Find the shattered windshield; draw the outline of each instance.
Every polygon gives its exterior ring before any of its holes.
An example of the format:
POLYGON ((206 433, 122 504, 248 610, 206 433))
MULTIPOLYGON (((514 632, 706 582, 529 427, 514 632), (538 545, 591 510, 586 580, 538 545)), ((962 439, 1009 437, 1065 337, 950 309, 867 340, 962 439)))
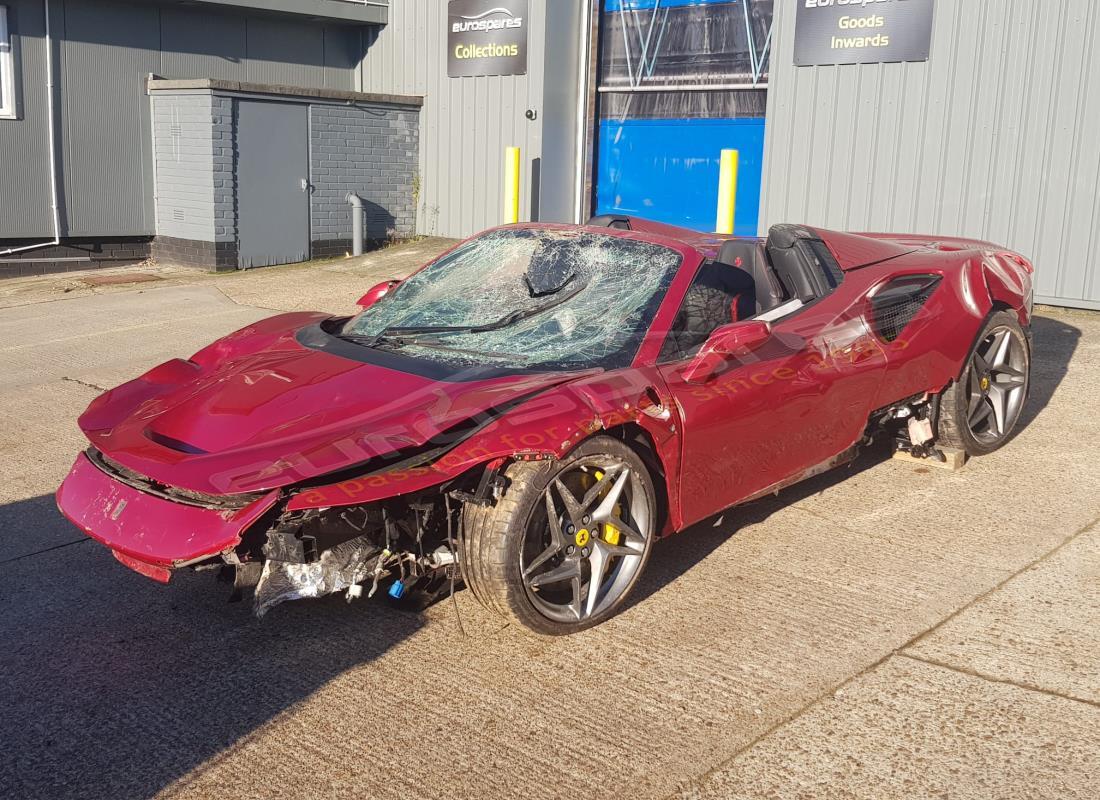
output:
POLYGON ((592 367, 619 368, 630 364, 680 263, 682 257, 672 248, 581 230, 512 228, 490 232, 469 242, 409 278, 379 302, 349 321, 340 334, 358 343, 461 367, 489 366, 511 368, 580 369, 592 367))

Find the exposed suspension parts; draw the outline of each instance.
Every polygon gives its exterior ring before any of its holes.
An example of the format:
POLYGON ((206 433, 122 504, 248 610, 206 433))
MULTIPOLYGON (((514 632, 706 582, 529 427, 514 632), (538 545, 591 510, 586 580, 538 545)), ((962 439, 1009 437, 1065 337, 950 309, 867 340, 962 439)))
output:
POLYGON ((877 427, 888 431, 893 435, 894 450, 907 453, 914 458, 935 460, 942 463, 947 461, 945 454, 936 447, 935 433, 938 408, 938 396, 922 395, 894 405, 877 413, 873 421, 877 418, 877 427))
POLYGON ((233 563, 238 575, 258 575, 255 581, 254 610, 259 617, 276 605, 291 600, 318 597, 343 592, 348 602, 363 596, 371 597, 381 591, 395 602, 423 608, 453 590, 459 579, 455 554, 455 528, 460 507, 441 492, 358 507, 336 508, 284 514, 263 535, 263 541, 243 542, 237 553, 222 558, 233 563))

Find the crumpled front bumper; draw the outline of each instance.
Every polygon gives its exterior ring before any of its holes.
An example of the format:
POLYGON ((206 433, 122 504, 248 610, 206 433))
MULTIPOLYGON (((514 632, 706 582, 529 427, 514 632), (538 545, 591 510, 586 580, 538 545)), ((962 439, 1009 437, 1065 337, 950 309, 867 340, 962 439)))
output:
POLYGON ((280 493, 273 491, 240 510, 222 510, 176 502, 149 494, 115 480, 98 468, 82 452, 56 494, 57 505, 65 516, 92 538, 109 547, 120 562, 146 576, 167 584, 172 570, 218 554, 237 545, 245 532, 276 504, 280 493))

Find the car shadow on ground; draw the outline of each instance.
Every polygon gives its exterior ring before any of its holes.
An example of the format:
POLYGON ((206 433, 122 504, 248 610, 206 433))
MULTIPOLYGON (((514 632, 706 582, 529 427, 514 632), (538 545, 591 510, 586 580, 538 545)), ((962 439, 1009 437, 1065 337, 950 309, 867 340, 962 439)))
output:
POLYGON ((1070 365, 1079 345, 1082 334, 1081 330, 1062 319, 1045 316, 1036 316, 1033 321, 1032 366, 1032 377, 1029 398, 1022 412, 1017 431, 1022 431, 1035 420, 1050 403, 1069 370, 1070 365))
POLYGON ((818 493, 890 459, 892 452, 892 443, 883 438, 866 448, 854 461, 813 478, 794 485, 775 495, 769 495, 713 516, 656 544, 646 567, 628 603, 628 607, 637 604, 661 590, 702 561, 741 530, 765 521, 774 513, 785 507, 818 493))
MULTIPOLYGON (((253 617, 248 603, 227 604, 228 590, 209 574, 182 573, 165 588, 126 570, 102 546, 87 540, 16 558, 0 566, 0 697, 0 727, 4 756, 0 761, 0 798, 150 797, 259 729, 345 672, 368 664, 424 626, 422 618, 373 600, 349 606, 339 597, 275 607, 262 621, 253 617)), ((0 528, 8 538, 31 532, 45 544, 73 539, 75 532, 46 496, 0 507, 0 528)))
MULTIPOLYGON (((892 443, 883 437, 864 450, 855 461, 766 497, 714 516, 656 544, 653 554, 628 603, 629 608, 661 590, 700 562, 741 530, 764 521, 778 510, 818 493, 890 459, 893 451, 892 443)), ((1033 321, 1032 382, 1028 401, 1022 412, 1016 433, 1020 433, 1033 423, 1050 403, 1066 375, 1082 335, 1079 329, 1058 318, 1036 316, 1033 321)))

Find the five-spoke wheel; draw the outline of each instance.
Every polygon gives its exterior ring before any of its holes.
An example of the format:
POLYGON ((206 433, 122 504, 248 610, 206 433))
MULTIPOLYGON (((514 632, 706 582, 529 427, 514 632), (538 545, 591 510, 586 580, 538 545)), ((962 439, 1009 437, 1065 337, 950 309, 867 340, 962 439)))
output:
POLYGON ((620 440, 602 436, 586 441, 562 462, 514 463, 506 472, 509 485, 503 498, 494 507, 467 507, 459 550, 465 577, 474 594, 485 605, 541 633, 566 634, 597 624, 617 612, 642 572, 656 535, 656 502, 650 473, 638 454, 620 440))
POLYGON ((992 316, 980 335, 960 379, 949 388, 942 397, 938 440, 943 444, 966 450, 970 455, 984 455, 1005 444, 1015 430, 1028 394, 1030 371, 1030 349, 1028 341, 1015 315, 1008 312, 999 312, 992 316))
POLYGON ((544 491, 544 513, 535 515, 529 528, 521 563, 524 585, 534 606, 551 619, 563 622, 581 621, 614 604, 631 584, 642 563, 653 530, 646 496, 631 486, 633 473, 628 465, 609 456, 594 456, 577 462, 554 478, 544 491))
POLYGON ((1013 427, 1020 414, 1026 394, 1028 382, 1026 344, 1014 337, 1010 328, 1000 327, 989 333, 975 352, 967 375, 969 396, 968 403, 968 426, 978 440, 993 442, 1005 436, 1013 427))

